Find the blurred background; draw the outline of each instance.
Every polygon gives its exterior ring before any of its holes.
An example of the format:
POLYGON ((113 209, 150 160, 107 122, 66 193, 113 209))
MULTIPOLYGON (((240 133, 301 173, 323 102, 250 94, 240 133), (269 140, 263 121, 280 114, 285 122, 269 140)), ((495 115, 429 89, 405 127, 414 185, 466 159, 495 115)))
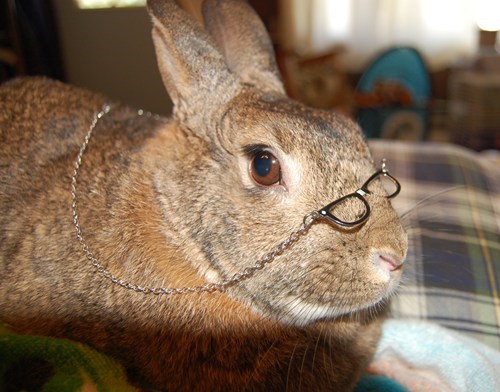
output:
MULTIPOLYGON (((368 137, 413 140, 454 142, 476 150, 500 149, 500 0, 250 0, 269 30, 274 44, 278 62, 289 95, 312 106, 339 111, 357 119, 368 137)), ((44 75, 100 92, 130 105, 163 114, 171 112, 171 103, 161 81, 150 36, 150 22, 142 0, 0 0, 0 82, 21 75, 44 75)), ((200 0, 180 0, 184 7, 198 13, 200 0)))

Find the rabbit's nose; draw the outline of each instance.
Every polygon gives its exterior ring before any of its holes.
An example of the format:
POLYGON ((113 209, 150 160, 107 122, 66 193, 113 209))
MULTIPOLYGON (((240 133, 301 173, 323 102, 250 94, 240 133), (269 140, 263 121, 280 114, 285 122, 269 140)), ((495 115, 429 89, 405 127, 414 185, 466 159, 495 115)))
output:
POLYGON ((402 267, 404 263, 404 259, 402 259, 390 253, 378 253, 375 257, 375 261, 379 266, 379 267, 384 269, 390 272, 395 271, 401 268, 403 268, 402 267))
POLYGON ((371 260, 373 264, 378 272, 376 273, 385 281, 389 281, 394 275, 398 276, 401 272, 402 268, 404 264, 404 259, 398 256, 393 253, 387 252, 380 252, 376 251, 372 253, 371 260))

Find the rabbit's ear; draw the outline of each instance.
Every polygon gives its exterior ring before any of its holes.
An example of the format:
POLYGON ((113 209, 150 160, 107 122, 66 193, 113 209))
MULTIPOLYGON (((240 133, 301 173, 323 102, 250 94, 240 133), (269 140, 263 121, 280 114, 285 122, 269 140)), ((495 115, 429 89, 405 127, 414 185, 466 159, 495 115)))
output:
POLYGON ((271 41, 264 25, 254 10, 245 1, 235 0, 205 0, 203 10, 206 27, 217 42, 224 54, 230 70, 237 74, 241 79, 243 83, 248 83, 262 90, 274 93, 285 94, 279 71, 277 66, 271 41))
POLYGON ((148 9, 152 22, 152 34, 159 68, 163 81, 174 104, 174 114, 183 121, 189 121, 195 129, 200 121, 206 121, 210 119, 211 115, 237 95, 242 86, 237 77, 228 69, 223 56, 214 41, 198 22, 172 0, 148 0, 148 9))

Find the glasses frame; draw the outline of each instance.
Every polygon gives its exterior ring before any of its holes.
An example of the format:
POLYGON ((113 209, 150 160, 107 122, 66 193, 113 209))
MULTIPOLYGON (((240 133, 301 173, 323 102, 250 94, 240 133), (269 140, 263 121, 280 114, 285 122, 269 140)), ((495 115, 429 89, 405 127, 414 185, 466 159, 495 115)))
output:
POLYGON ((364 196, 367 195, 373 195, 389 199, 393 198, 399 194, 401 190, 401 186, 397 179, 390 174, 386 166, 386 160, 383 158, 381 168, 372 175, 368 179, 359 189, 347 195, 343 196, 322 208, 317 211, 320 217, 324 218, 340 226, 350 228, 355 227, 365 222, 369 217, 371 213, 371 208, 364 196), (341 219, 332 214, 330 210, 337 205, 350 198, 355 198, 361 201, 365 207, 365 211, 360 218, 352 222, 348 222, 341 219), (394 184, 396 188, 394 192, 386 196, 382 195, 378 195, 370 191, 368 187, 370 183, 380 177, 387 177, 394 184))

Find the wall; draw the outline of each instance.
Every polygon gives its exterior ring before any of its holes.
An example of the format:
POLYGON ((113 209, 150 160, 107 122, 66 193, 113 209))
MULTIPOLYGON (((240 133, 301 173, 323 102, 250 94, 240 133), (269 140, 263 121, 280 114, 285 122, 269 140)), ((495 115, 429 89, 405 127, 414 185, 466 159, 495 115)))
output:
POLYGON ((103 93, 112 98, 133 106, 158 113, 165 114, 171 112, 171 102, 163 86, 157 67, 152 43, 150 22, 145 8, 108 9, 104 10, 79 10, 71 0, 53 0, 59 32, 61 47, 67 82, 103 93))

